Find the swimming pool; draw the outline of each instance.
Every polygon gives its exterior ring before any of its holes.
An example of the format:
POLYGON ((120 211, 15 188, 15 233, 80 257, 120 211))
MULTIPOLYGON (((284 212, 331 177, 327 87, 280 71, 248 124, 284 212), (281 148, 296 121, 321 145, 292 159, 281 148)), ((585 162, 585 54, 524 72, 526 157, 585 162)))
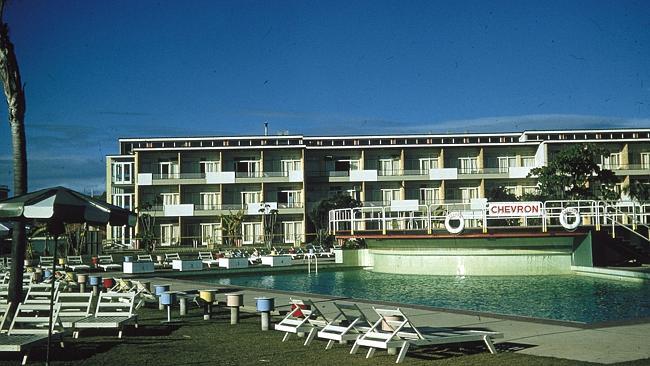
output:
POLYGON ((369 300, 395 302, 444 308, 588 323, 636 319, 650 317, 650 285, 642 283, 617 281, 574 275, 540 276, 508 276, 498 277, 476 276, 471 277, 431 276, 384 274, 359 269, 360 270, 326 271, 309 275, 303 272, 292 272, 267 275, 236 275, 229 277, 202 277, 200 281, 218 284, 323 294, 369 300))

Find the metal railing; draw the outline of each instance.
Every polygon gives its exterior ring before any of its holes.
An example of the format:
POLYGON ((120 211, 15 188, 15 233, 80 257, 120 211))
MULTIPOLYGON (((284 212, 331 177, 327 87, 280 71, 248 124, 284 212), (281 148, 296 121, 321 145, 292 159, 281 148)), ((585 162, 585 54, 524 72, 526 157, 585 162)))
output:
POLYGON ((599 230, 605 225, 611 225, 613 234, 616 227, 621 227, 650 242, 650 238, 637 231, 640 227, 650 231, 650 205, 629 201, 608 202, 592 200, 551 200, 543 202, 521 202, 499 203, 513 206, 526 205, 537 208, 530 212, 518 214, 501 214, 489 213, 489 204, 477 207, 469 203, 451 203, 418 205, 417 210, 405 211, 393 211, 389 205, 366 203, 362 207, 333 210, 329 212, 329 232, 335 235, 337 231, 350 231, 353 236, 355 231, 375 231, 385 234, 389 231, 421 231, 430 234, 437 229, 445 229, 452 233, 459 228, 476 228, 486 232, 491 228, 515 227, 541 229, 544 233, 551 227, 563 227, 568 230, 575 230, 579 225, 592 226, 599 230), (453 226, 449 223, 453 221, 457 223, 453 226))

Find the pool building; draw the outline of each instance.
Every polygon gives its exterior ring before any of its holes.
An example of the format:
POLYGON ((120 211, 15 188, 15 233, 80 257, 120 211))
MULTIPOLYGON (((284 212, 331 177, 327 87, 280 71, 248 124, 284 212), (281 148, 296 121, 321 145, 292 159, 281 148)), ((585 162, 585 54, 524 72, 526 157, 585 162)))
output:
MULTIPOLYGON (((417 240, 424 241, 443 226, 426 224, 418 225, 412 211, 444 205, 471 205, 481 201, 494 188, 500 186, 518 196, 535 192, 537 180, 528 176, 531 169, 545 165, 553 155, 570 145, 578 143, 595 143, 607 152, 599 158, 602 167, 612 170, 618 179, 617 190, 622 193, 624 187, 636 181, 650 182, 650 129, 613 129, 605 130, 528 131, 511 133, 418 134, 414 135, 322 136, 284 135, 141 138, 120 138, 118 154, 106 157, 106 185, 108 202, 131 209, 151 205, 149 212, 155 219, 155 233, 161 246, 215 247, 223 243, 224 235, 222 216, 240 211, 244 213, 238 245, 255 245, 263 242, 264 211, 277 210, 276 242, 286 244, 304 243, 312 231, 308 213, 322 199, 341 193, 361 201, 365 211, 354 213, 352 223, 338 227, 344 237, 365 231, 375 235, 377 244, 392 234, 408 234, 412 228, 424 235, 417 240), (392 207, 395 214, 387 223, 372 219, 382 207, 392 207)), ((555 249, 574 252, 586 234, 592 240, 592 232, 557 233, 561 244, 551 244, 555 249)), ((133 245, 134 230, 123 227, 111 227, 106 234, 110 240, 129 246, 133 245)), ((498 236, 479 238, 489 244, 488 239, 509 246, 521 247, 521 242, 503 233, 491 233, 498 236)), ((468 231, 483 226, 480 217, 464 217, 463 222, 468 231)), ((445 231, 440 234, 447 249, 458 238, 445 231)), ((548 230, 543 230, 547 235, 540 238, 529 235, 525 242, 547 242, 548 230)), ((495 210, 535 210, 535 206, 514 208, 500 207, 495 210)), ((592 217, 582 221, 592 226, 600 219, 592 217)), ((461 242, 460 246, 478 246, 473 242, 461 242)))

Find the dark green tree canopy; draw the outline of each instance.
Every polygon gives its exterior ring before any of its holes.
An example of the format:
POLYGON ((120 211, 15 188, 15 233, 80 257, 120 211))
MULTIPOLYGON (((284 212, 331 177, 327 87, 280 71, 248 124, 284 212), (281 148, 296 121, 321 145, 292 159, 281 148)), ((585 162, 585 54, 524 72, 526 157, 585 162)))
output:
POLYGON ((608 169, 602 169, 598 164, 601 156, 607 152, 605 150, 592 144, 575 144, 569 146, 550 159, 547 166, 532 169, 528 177, 537 176, 540 197, 544 200, 560 199, 567 200, 590 199, 615 200, 619 198, 619 194, 615 190, 617 179, 612 171, 608 169))

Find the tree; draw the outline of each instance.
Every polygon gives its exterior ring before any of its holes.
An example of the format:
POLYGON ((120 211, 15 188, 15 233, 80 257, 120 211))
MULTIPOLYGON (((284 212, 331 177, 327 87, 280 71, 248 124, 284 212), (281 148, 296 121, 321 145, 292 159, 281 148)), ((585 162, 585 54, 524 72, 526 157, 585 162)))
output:
MULTIPOLYGON (((4 22, 4 0, 0 0, 0 75, 8 107, 8 118, 10 126, 12 139, 12 149, 14 192, 16 196, 27 194, 27 170, 26 143, 24 121, 26 106, 23 86, 13 44, 10 42, 8 24, 4 22)), ((13 229, 12 248, 12 265, 10 273, 11 278, 9 286, 9 302, 16 305, 22 300, 22 273, 24 269, 24 261, 27 242, 25 224, 21 222, 16 222, 13 229)))
POLYGON ((276 209, 271 209, 269 204, 263 203, 259 211, 263 218, 264 232, 264 240, 268 250, 272 249, 272 243, 274 238, 274 234, 276 226, 278 210, 276 209))
POLYGON ((222 227, 224 234, 223 240, 224 244, 233 246, 236 243, 237 239, 241 239, 241 226, 245 215, 243 210, 240 210, 236 212, 229 211, 229 214, 221 215, 217 216, 221 219, 222 227))
POLYGON ((640 180, 633 180, 630 184, 624 187, 623 191, 633 199, 637 201, 642 205, 650 201, 650 182, 644 182, 640 180))
POLYGON ((147 253, 151 253, 154 249, 156 237, 154 229, 155 225, 155 218, 150 212, 154 206, 152 204, 145 202, 143 205, 137 208, 139 228, 139 230, 136 236, 140 243, 140 246, 144 248, 147 252, 147 253))
POLYGON ((65 225, 66 243, 66 248, 64 251, 64 255, 81 255, 84 247, 86 243, 88 234, 88 227, 86 223, 71 223, 65 225))
POLYGON ((347 195, 338 194, 335 196, 327 199, 321 200, 317 206, 309 213, 309 217, 313 224, 316 232, 316 242, 322 245, 327 241, 327 237, 329 216, 329 211, 336 209, 361 207, 361 202, 347 195))
POLYGON ((555 199, 564 200, 596 199, 607 200, 617 200, 619 196, 615 189, 617 180, 613 172, 608 169, 602 169, 598 164, 599 157, 606 153, 603 149, 592 144, 574 144, 561 151, 549 161, 547 166, 532 169, 527 177, 537 176, 539 193, 542 200, 551 200, 555 199))

